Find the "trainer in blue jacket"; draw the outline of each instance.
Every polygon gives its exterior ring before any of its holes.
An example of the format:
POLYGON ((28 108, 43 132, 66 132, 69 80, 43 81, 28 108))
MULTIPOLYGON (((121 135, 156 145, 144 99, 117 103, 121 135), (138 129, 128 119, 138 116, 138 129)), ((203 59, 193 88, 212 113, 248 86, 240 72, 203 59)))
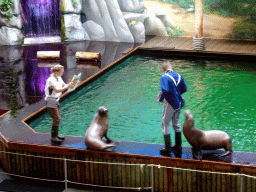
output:
POLYGON ((170 62, 164 62, 162 65, 163 72, 166 73, 161 77, 160 81, 161 89, 161 93, 158 99, 158 104, 162 103, 165 98, 165 100, 162 115, 162 132, 164 136, 165 146, 166 147, 160 150, 160 152, 164 155, 166 154, 169 155, 173 148, 174 152, 181 152, 182 149, 181 144, 182 141, 181 136, 181 127, 179 123, 179 120, 181 109, 184 105, 183 100, 181 94, 182 94, 187 91, 187 87, 182 76, 179 74, 173 71, 173 68, 170 62), (169 126, 170 128, 170 123, 172 120, 172 126, 175 132, 175 146, 171 147, 170 131, 169 126))

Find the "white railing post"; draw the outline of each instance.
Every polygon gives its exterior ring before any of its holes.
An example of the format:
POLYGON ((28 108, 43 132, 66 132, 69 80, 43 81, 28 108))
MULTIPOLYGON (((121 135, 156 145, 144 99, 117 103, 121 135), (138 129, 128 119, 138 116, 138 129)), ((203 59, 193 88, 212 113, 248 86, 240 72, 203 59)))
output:
POLYGON ((64 158, 64 169, 65 183, 65 192, 68 192, 68 188, 67 183, 68 179, 67 181, 67 160, 68 159, 64 158))
POLYGON ((240 192, 244 191, 243 190, 243 175, 239 174, 240 176, 240 192))
POLYGON ((151 188, 152 186, 151 192, 154 192, 154 167, 155 166, 151 165, 151 188))

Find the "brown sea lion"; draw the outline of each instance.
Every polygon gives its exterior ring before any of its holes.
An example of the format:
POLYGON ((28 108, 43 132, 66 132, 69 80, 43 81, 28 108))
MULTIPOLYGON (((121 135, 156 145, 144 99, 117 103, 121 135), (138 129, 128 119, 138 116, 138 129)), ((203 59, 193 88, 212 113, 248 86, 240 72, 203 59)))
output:
POLYGON ((183 125, 183 133, 185 137, 192 147, 193 155, 194 157, 198 159, 202 159, 202 149, 214 150, 216 149, 223 148, 227 151, 225 153, 220 156, 225 156, 231 154, 232 152, 232 141, 231 137, 227 133, 223 131, 215 130, 206 131, 200 130, 194 127, 194 120, 190 110, 186 110, 185 113, 185 121, 183 125))
POLYGON ((99 107, 98 111, 95 115, 93 120, 86 132, 85 137, 85 143, 88 149, 100 150, 104 150, 108 151, 115 146, 114 142, 110 139, 107 137, 108 125, 109 125, 108 120, 107 108, 103 106, 102 106, 100 107, 99 107), (104 137, 108 140, 106 142, 101 139, 104 137))

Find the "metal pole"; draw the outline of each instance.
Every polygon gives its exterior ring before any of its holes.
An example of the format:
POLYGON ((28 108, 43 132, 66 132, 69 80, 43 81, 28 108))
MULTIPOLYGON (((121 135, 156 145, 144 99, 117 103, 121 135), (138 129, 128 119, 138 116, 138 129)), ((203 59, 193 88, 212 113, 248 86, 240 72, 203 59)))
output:
POLYGON ((151 188, 152 186, 151 192, 154 192, 154 167, 155 166, 151 165, 151 188))
POLYGON ((203 0, 195 0, 195 34, 193 40, 193 49, 196 50, 205 50, 204 36, 203 33, 203 0))
POLYGON ((243 176, 239 174, 240 176, 240 192, 243 192, 243 176))
POLYGON ((203 36, 203 1, 201 0, 195 0, 195 38, 202 38, 203 36))
POLYGON ((65 182, 65 192, 68 192, 68 188, 67 183, 68 179, 67 181, 67 160, 68 159, 64 158, 64 168, 65 182))

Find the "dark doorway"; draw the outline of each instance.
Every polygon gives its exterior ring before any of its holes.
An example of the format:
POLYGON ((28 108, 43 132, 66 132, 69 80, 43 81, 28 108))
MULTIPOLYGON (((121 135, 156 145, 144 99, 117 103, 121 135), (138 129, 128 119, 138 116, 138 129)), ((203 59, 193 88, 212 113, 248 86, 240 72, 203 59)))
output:
POLYGON ((60 36, 60 32, 61 22, 59 6, 59 0, 21 0, 21 3, 23 11, 23 33, 25 37, 43 37, 56 36, 60 36))

